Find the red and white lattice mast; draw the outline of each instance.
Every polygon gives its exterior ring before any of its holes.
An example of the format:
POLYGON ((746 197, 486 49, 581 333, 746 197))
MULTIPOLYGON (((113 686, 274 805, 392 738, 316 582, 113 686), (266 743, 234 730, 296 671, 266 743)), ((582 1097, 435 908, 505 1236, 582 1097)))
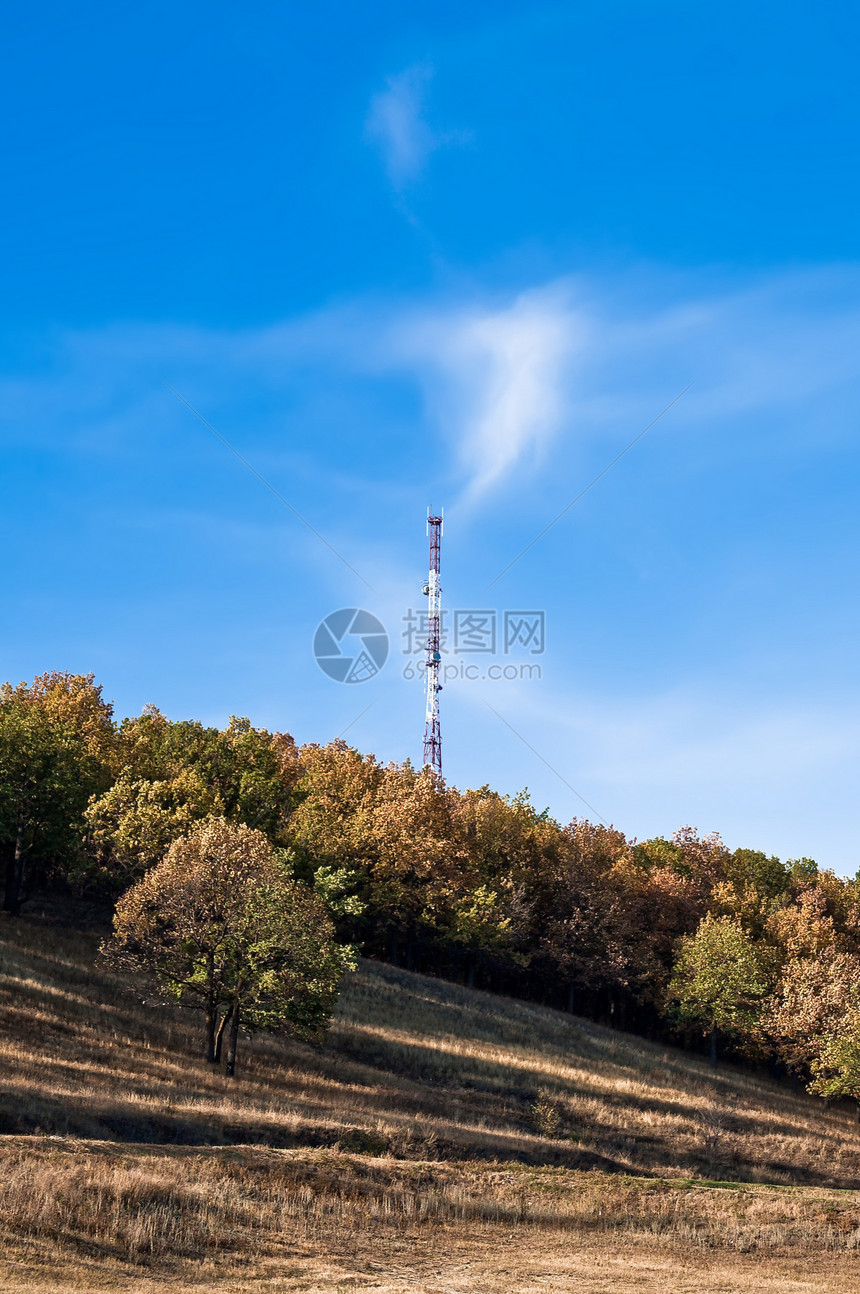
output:
POLYGON ((442 776, 441 735, 439 709, 439 694, 442 689, 439 679, 441 656, 441 603, 440 560, 443 517, 433 515, 428 507, 427 528, 430 555, 428 580, 423 590, 428 599, 428 633, 426 647, 426 718, 424 740, 423 764, 442 776))

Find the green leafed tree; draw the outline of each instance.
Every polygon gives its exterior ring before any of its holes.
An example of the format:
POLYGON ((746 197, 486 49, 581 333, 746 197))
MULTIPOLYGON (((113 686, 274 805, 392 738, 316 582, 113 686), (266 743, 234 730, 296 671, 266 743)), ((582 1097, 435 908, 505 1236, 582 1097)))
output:
POLYGON ((709 914, 700 923, 696 933, 679 939, 672 975, 667 992, 667 1004, 670 1014, 679 1024, 700 1029, 710 1040, 712 1066, 717 1064, 717 1041, 720 1033, 752 1042, 757 1038, 760 1015, 772 978, 764 953, 736 920, 726 916, 716 917, 709 914))
POLYGON ((181 769, 191 769, 223 804, 225 818, 262 830, 276 844, 285 844, 284 830, 294 807, 293 787, 300 772, 296 759, 295 743, 288 735, 254 728, 247 718, 231 717, 226 729, 205 728, 199 722, 183 721, 168 724, 161 739, 160 754, 162 765, 171 770, 168 776, 175 776, 181 769))
POLYGON ((17 912, 27 883, 53 877, 68 877, 80 863, 83 833, 82 813, 90 796, 101 792, 109 783, 109 763, 114 735, 111 706, 104 702, 92 676, 53 672, 14 687, 5 682, 0 689, 0 855, 5 863, 4 908, 17 912))
POLYGON ((151 705, 137 718, 123 720, 115 736, 113 768, 114 784, 92 800, 84 813, 86 850, 74 879, 82 883, 97 882, 122 890, 162 858, 172 843, 190 830, 194 822, 209 816, 220 816, 262 830, 276 846, 286 844, 284 833, 294 806, 293 788, 299 773, 294 742, 288 735, 254 728, 247 719, 233 717, 223 731, 192 721, 170 721, 151 705))
POLYGON ((334 942, 332 922, 321 899, 293 879, 283 858, 260 831, 212 817, 196 825, 188 836, 174 842, 164 859, 131 888, 117 903, 113 936, 102 950, 114 965, 148 973, 170 997, 184 1005, 201 1009, 205 1020, 204 1053, 208 1063, 218 1063, 226 1037, 225 1074, 234 1075, 239 1032, 261 1030, 309 1039, 321 1036, 330 1021, 343 971, 352 965, 351 952, 334 942))
POLYGON ((86 828, 86 855, 81 867, 81 880, 102 882, 122 890, 162 859, 174 841, 187 834, 196 821, 224 812, 219 795, 205 784, 193 769, 181 769, 174 778, 154 781, 144 779, 134 780, 123 774, 103 796, 93 798, 84 813, 86 828))
POLYGON ((827 1098, 845 1097, 857 1101, 857 1120, 860 1124, 860 986, 854 986, 839 1028, 822 1035, 817 1055, 811 1066, 812 1078, 808 1089, 827 1098))

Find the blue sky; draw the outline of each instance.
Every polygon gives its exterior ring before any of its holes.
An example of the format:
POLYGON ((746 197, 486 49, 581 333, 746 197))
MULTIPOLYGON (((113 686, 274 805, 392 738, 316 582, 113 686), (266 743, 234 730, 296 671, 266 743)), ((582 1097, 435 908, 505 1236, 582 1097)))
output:
POLYGON ((0 676, 19 680, 48 668, 93 669, 122 715, 155 701, 170 715, 223 723, 231 712, 321 742, 338 734, 385 759, 420 758, 424 708, 420 680, 404 678, 403 613, 421 603, 427 503, 446 507, 442 586, 449 610, 545 612, 545 653, 449 654, 442 713, 445 772, 456 784, 529 791, 563 821, 586 808, 640 838, 690 823, 740 844, 855 872, 860 748, 857 611, 860 348, 858 13, 848 4, 581 3, 231 5, 48 5, 7 13, 2 72, 5 236, 0 310, 4 581, 0 676), (318 670, 310 646, 321 618, 348 606, 366 607, 387 625, 393 644, 384 671, 364 684, 338 685, 318 670), (340 561, 164 384, 172 385, 346 560, 340 561), (647 433, 495 583, 490 582, 673 400, 647 433), (515 679, 462 678, 464 664, 515 666, 515 679))

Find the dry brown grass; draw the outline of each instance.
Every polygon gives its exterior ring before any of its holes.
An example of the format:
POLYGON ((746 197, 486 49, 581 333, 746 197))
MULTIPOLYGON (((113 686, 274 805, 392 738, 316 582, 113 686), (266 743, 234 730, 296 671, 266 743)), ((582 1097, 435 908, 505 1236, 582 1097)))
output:
POLYGON ((860 1241, 860 1200, 853 1193, 747 1186, 721 1190, 694 1182, 639 1179, 557 1168, 414 1162, 368 1158, 328 1151, 275 1151, 256 1148, 162 1148, 15 1137, 6 1146, 0 1196, 0 1230, 7 1276, 32 1289, 148 1288, 160 1282, 183 1290, 229 1283, 229 1289, 338 1290, 566 1289, 573 1274, 590 1279, 584 1289, 657 1289, 671 1272, 672 1289, 703 1288, 738 1289, 850 1290, 860 1241), (815 1256, 816 1275, 804 1274, 803 1256, 815 1256), (786 1284, 770 1284, 777 1271, 786 1284))
POLYGON ((860 1136, 849 1115, 732 1068, 714 1075, 697 1059, 552 1012, 367 963, 347 985, 330 1039, 322 1050, 257 1038, 245 1051, 243 1076, 231 1083, 201 1065, 195 1018, 146 1006, 128 985, 94 967, 97 932, 69 934, 53 919, 32 917, 0 926, 0 1233, 5 1262, 0 1289, 197 1287, 343 1290, 564 1289, 746 1289, 848 1290, 860 1240, 860 1193, 860 1136), (806 1269, 811 1255, 830 1268, 813 1278, 806 1269))

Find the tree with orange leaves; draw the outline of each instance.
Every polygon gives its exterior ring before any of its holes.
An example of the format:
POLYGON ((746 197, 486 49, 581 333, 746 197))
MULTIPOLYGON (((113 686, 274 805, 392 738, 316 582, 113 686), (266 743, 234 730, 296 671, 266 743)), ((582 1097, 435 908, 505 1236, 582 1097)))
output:
POLYGON ((211 817, 173 844, 163 861, 146 873, 117 903, 113 936, 103 947, 103 954, 115 965, 152 977, 166 994, 181 1004, 202 1009, 205 1022, 204 1047, 207 1063, 218 1063, 227 1033, 225 1075, 234 1076, 240 1027, 314 1039, 325 1031, 336 1001, 340 977, 353 964, 350 951, 334 943, 332 923, 322 902, 306 887, 293 880, 282 858, 261 831, 211 817))

